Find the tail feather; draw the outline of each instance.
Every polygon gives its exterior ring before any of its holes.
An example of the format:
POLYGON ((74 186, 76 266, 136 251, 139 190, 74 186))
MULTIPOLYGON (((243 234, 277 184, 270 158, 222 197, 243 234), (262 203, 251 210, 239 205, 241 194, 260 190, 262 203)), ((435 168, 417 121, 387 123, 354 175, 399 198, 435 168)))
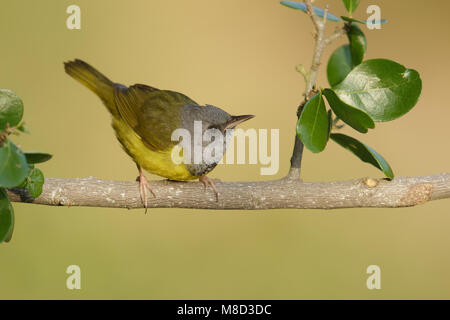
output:
POLYGON ((117 113, 114 101, 114 83, 90 65, 82 60, 76 59, 77 60, 66 62, 64 64, 66 73, 79 82, 85 86, 97 95, 104 103, 108 109, 113 115, 117 113))

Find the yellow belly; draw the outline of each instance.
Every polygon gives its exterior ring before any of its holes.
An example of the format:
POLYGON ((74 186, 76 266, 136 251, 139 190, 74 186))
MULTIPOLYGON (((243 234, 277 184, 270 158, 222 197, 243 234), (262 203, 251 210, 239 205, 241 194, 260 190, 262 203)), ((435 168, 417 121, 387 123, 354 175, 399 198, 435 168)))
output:
POLYGON ((123 120, 113 118, 112 125, 116 133, 117 138, 125 150, 135 162, 148 172, 173 180, 181 181, 197 179, 197 177, 191 175, 186 167, 183 163, 175 164, 171 159, 172 149, 160 151, 153 151, 146 146, 141 139, 123 120))

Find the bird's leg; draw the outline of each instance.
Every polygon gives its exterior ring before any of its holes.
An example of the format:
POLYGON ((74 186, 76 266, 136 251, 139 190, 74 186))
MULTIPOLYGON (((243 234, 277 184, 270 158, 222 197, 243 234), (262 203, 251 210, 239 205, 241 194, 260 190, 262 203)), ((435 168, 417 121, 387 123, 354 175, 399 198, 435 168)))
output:
POLYGON ((148 205, 147 194, 147 190, 148 190, 152 193, 155 198, 156 196, 153 190, 148 183, 142 169, 138 164, 137 167, 139 171, 139 175, 136 180, 139 181, 139 188, 141 200, 142 200, 144 205, 145 211, 145 213, 147 213, 148 205))
MULTIPOLYGON (((199 181, 202 182, 206 190, 207 185, 210 185, 213 190, 215 194, 217 202, 219 199, 219 195, 214 183, 212 179, 211 179, 205 175, 199 178, 199 181)), ((218 181, 220 181, 219 179, 218 181)))

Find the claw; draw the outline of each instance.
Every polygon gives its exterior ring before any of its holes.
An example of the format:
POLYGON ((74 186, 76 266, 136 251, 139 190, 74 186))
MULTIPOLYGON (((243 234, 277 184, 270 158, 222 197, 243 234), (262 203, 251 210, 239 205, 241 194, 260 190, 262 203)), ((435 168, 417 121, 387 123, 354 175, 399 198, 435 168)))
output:
POLYGON ((139 175, 136 180, 139 181, 139 186, 140 196, 145 208, 145 213, 147 213, 148 207, 148 203, 147 194, 148 196, 147 190, 148 190, 152 193, 155 198, 156 196, 153 190, 148 183, 148 181, 143 173, 142 169, 138 164, 137 166, 139 171, 139 175))
MULTIPOLYGON (((207 185, 210 185, 214 192, 216 197, 216 201, 219 201, 219 195, 214 183, 213 180, 206 176, 203 176, 199 178, 199 181, 203 183, 205 189, 206 191, 207 185)), ((221 180, 216 180, 219 181, 221 180)))

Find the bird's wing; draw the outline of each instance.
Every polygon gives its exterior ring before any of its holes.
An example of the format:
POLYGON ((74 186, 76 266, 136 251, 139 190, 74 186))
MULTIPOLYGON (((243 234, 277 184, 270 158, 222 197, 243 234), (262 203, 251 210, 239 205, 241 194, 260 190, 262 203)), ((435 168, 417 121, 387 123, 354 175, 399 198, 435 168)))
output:
POLYGON ((151 149, 157 151, 165 150, 178 143, 171 141, 171 134, 181 125, 181 107, 187 105, 197 105, 197 103, 181 93, 165 90, 161 90, 141 84, 137 84, 128 88, 120 87, 115 87, 115 102, 120 115, 124 120, 147 145, 151 149))

